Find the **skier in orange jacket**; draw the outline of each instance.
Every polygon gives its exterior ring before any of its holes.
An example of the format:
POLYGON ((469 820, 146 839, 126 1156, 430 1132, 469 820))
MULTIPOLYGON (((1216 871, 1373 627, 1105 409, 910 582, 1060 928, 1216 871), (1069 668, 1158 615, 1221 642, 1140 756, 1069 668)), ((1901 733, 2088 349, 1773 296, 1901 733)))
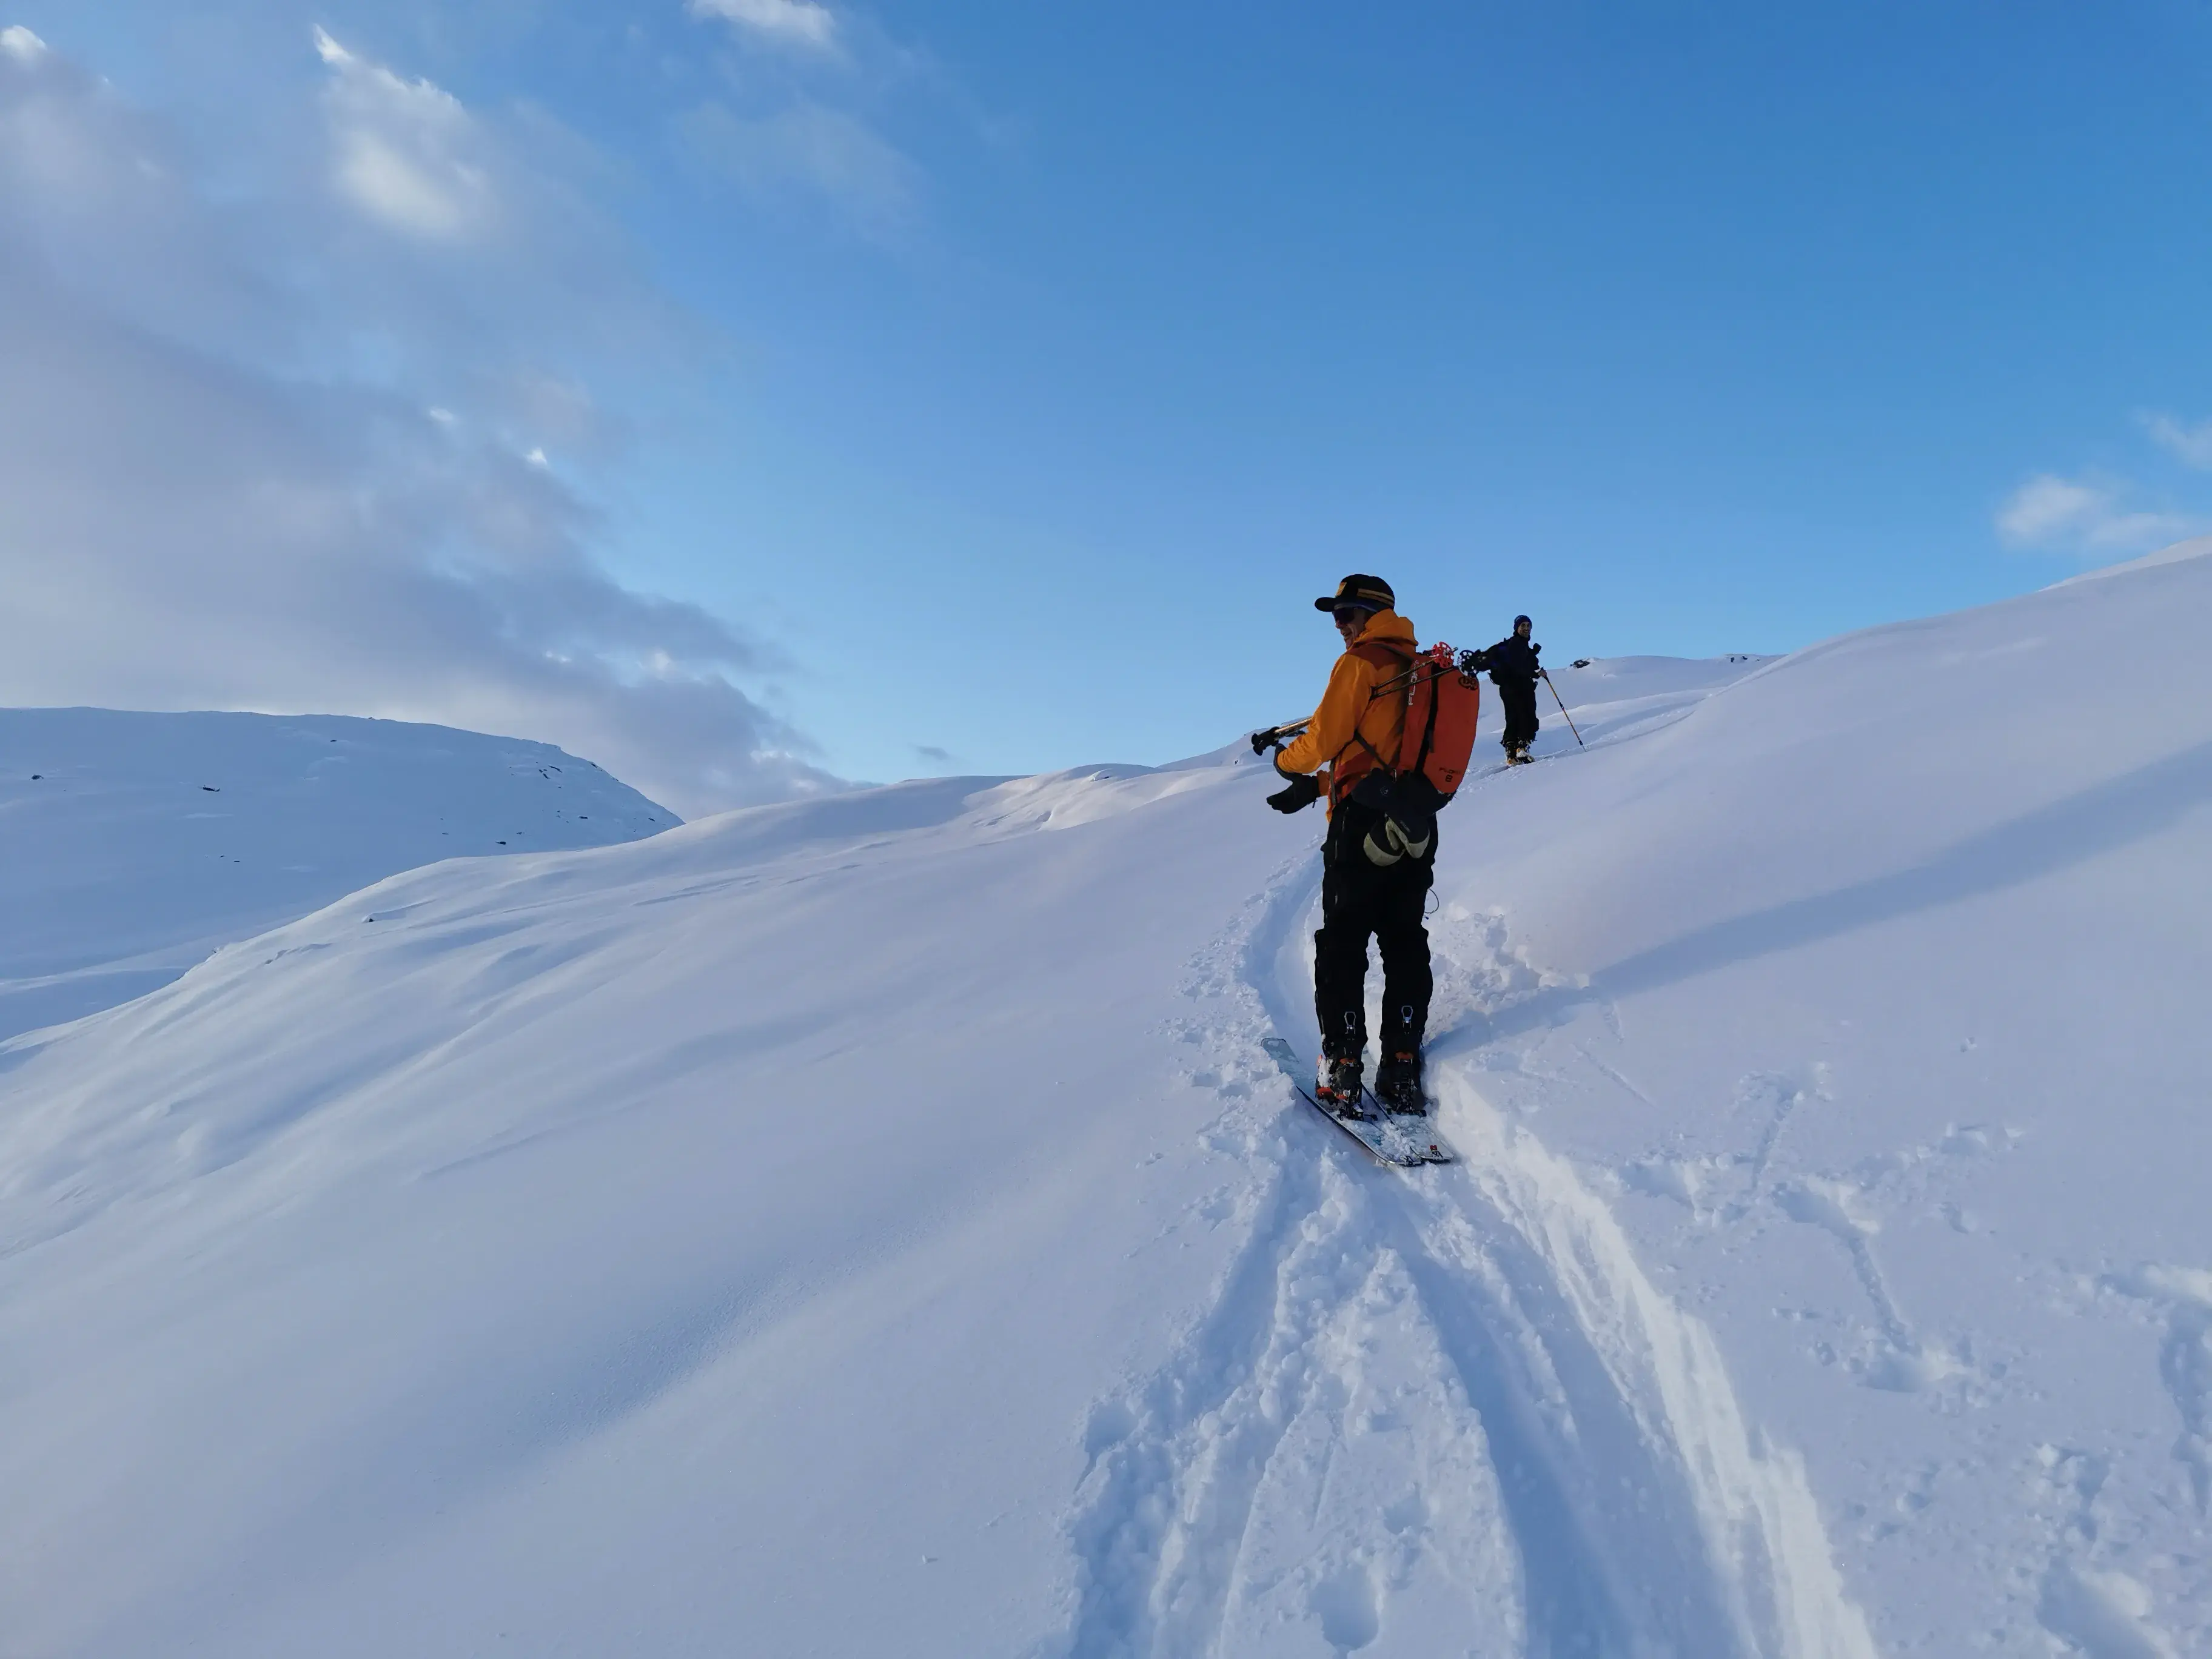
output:
POLYGON ((1366 1037, 1364 1001, 1368 938, 1374 936, 1382 959, 1384 1016, 1375 1093, 1393 1112, 1425 1110, 1420 1049, 1433 986, 1423 913, 1433 878, 1435 837, 1413 846, 1395 833, 1376 801, 1362 799, 1362 781, 1379 773, 1364 793, 1372 795, 1397 763, 1406 708, 1405 677, 1416 652, 1413 626, 1395 611, 1393 589, 1378 577, 1353 574, 1315 605, 1332 616, 1345 645, 1316 710, 1302 733, 1278 751, 1275 768, 1291 782, 1268 800, 1278 811, 1294 812, 1328 795, 1329 823, 1323 847, 1322 925, 1315 935, 1316 1005, 1322 1040, 1317 1094, 1335 1110, 1358 1112, 1366 1037))

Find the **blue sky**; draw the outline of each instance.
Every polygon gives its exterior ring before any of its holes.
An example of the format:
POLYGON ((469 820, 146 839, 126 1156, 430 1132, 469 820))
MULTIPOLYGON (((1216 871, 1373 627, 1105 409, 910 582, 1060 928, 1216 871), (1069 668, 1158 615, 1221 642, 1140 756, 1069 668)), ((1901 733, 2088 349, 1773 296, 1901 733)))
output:
MULTIPOLYGON (((563 682, 532 735, 598 746, 634 773, 659 719, 688 726, 679 809, 844 778, 1174 758, 1309 706, 1337 643, 1307 602, 1355 568, 1391 579, 1425 637, 1484 644, 1528 610, 1551 655, 1784 650, 1848 628, 1989 600, 2212 527, 2212 11, 2199 3, 1334 7, 846 5, 833 0, 628 0, 603 4, 16 0, 6 15, 125 105, 252 278, 285 296, 283 352, 126 295, 130 319, 291 387, 305 378, 409 398, 531 460, 561 518, 560 574, 522 579, 473 544, 434 556, 450 608, 486 607, 484 668, 450 717, 530 724, 534 669, 497 653, 598 653, 603 702, 661 676, 654 709, 584 718, 588 688, 563 682), (579 560, 637 612, 589 640, 579 560), (757 780, 715 743, 787 755, 757 780)), ((419 670, 362 659, 344 684, 225 678, 212 696, 422 714, 419 670)), ((85 701, 191 699, 192 666, 85 701)), ((458 536, 422 507, 392 561, 458 536)), ((100 690, 96 651, 54 683, 100 690)), ((17 240, 64 235, 55 208, 17 240)))

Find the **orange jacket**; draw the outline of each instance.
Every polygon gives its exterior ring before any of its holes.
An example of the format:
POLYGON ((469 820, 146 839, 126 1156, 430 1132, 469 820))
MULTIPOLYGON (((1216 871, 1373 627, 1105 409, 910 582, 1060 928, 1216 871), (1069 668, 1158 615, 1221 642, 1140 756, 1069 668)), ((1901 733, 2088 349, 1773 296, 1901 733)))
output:
POLYGON ((1275 763, 1283 774, 1306 774, 1327 766, 1326 785, 1331 810, 1377 762, 1396 764, 1407 700, 1403 685, 1376 696, 1376 687, 1401 677, 1416 653, 1413 625, 1392 610, 1372 614, 1363 631, 1336 662, 1322 700, 1304 732, 1282 750, 1275 763))

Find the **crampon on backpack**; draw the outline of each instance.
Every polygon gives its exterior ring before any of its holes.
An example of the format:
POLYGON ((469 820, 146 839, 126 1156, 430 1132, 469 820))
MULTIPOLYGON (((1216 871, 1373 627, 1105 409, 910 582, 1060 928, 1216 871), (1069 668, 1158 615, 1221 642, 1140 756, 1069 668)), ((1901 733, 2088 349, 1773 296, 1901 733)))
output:
POLYGON ((1466 775, 1471 758, 1481 700, 1474 653, 1458 653, 1442 642, 1418 653, 1403 673, 1376 688, 1375 696, 1401 696, 1407 702, 1398 764, 1394 767, 1376 766, 1352 791, 1352 799, 1382 812, 1382 822, 1365 837, 1362 849, 1371 863, 1386 867, 1406 857, 1424 859, 1434 846, 1436 813, 1450 802, 1466 775))

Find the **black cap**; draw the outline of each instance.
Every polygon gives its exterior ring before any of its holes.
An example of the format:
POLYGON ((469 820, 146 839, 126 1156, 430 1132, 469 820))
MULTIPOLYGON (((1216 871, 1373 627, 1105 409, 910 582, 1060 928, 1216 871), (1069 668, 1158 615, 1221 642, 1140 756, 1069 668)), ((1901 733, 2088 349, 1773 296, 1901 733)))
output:
POLYGON ((1344 577, 1334 595, 1315 600, 1315 609, 1323 611, 1332 611, 1341 607, 1356 606, 1376 611, 1395 607, 1395 594, 1389 584, 1377 576, 1356 574, 1344 577))
POLYGON ((1524 623, 1531 623, 1531 618, 1523 613, 1516 617, 1514 620, 1514 626, 1516 629, 1524 623))

